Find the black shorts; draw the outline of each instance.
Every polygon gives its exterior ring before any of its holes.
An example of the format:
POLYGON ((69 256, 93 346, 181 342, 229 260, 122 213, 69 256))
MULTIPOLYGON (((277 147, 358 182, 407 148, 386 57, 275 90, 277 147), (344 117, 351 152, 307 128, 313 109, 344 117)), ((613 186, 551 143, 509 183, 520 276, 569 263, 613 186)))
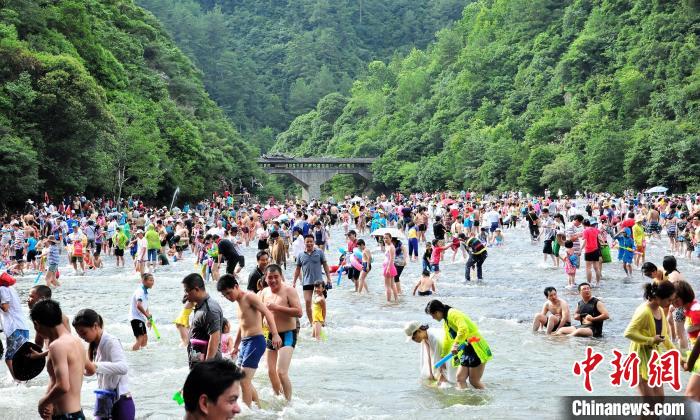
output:
POLYGON ((313 291, 315 286, 313 285, 315 284, 310 284, 312 285, 303 285, 303 287, 302 287, 304 291, 310 290, 308 291, 313 291))
POLYGON ((119 257, 123 257, 124 255, 124 249, 116 248, 115 249, 115 256, 119 257))
POLYGON ((551 239, 549 240, 544 240, 543 253, 546 254, 550 254, 550 255, 554 254, 552 247, 552 241, 551 239))
POLYGON ((419 296, 427 296, 432 295, 432 290, 428 290, 426 291, 419 291, 417 292, 419 296))
POLYGON ((27 252, 27 262, 31 262, 36 260, 37 251, 35 250, 31 250, 27 252))
POLYGON ((468 345, 460 358, 460 365, 463 366, 473 368, 480 366, 481 362, 478 356, 471 345, 468 345))
POLYGON ((394 278, 394 282, 396 283, 400 282, 400 277, 405 266, 395 266, 397 270, 397 274, 394 278))
POLYGON ((23 249, 17 249, 15 252, 15 256, 14 258, 17 262, 21 262, 23 260, 23 256, 24 254, 23 249))
POLYGON ((145 323, 143 321, 135 319, 131 319, 131 325, 134 336, 137 337, 144 335, 147 335, 147 331, 145 323))
POLYGON ((427 230, 427 226, 424 224, 419 224, 418 226, 418 230, 422 232, 425 232, 427 230))
POLYGON ((354 268, 355 267, 351 267, 347 269, 347 275, 349 279, 354 280, 358 280, 360 275, 360 271, 354 268))
POLYGON ((599 261, 599 260, 601 256, 600 249, 593 250, 595 251, 585 253, 584 256, 584 260, 586 261, 595 262, 599 261))

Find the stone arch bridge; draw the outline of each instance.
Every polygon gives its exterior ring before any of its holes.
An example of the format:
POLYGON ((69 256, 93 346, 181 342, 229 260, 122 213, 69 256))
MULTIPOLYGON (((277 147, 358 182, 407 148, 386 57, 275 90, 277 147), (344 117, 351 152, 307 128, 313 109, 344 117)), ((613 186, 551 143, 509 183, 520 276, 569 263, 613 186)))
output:
POLYGON ((358 175, 368 180, 372 179, 370 167, 375 158, 341 158, 319 157, 297 158, 284 155, 264 155, 258 159, 258 163, 266 173, 289 175, 294 181, 302 186, 302 198, 306 200, 321 198, 321 185, 337 174, 351 174, 358 175))

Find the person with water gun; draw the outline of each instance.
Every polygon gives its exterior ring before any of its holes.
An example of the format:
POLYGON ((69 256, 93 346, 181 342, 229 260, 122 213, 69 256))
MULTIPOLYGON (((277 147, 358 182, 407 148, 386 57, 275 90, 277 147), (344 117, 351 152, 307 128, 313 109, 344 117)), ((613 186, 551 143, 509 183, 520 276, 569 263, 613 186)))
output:
POLYGON ((480 334, 476 325, 466 314, 437 300, 430 300, 424 311, 436 321, 443 321, 445 335, 440 353, 443 359, 435 364, 436 369, 452 359, 452 366, 458 366, 456 376, 457 388, 462 389, 467 387, 466 380, 476 389, 484 389, 485 385, 481 381, 487 362, 493 358, 490 348, 485 340, 480 334))

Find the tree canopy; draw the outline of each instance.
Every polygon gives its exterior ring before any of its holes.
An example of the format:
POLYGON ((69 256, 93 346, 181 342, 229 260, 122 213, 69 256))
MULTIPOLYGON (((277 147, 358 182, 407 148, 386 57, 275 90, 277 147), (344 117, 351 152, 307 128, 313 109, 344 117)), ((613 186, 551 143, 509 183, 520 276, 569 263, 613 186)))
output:
POLYGON ((325 95, 338 92, 347 95, 354 79, 363 74, 367 64, 374 60, 388 60, 394 55, 408 52, 412 47, 425 48, 439 29, 460 18, 466 0, 177 0, 138 0, 140 4, 149 10, 162 21, 180 47, 202 71, 207 89, 211 96, 224 110, 244 136, 264 152, 272 146, 274 135, 286 129, 293 118, 314 109, 318 101, 325 95))
POLYGON ((18 203, 45 190, 51 195, 68 193, 105 194, 137 194, 143 197, 168 196, 179 186, 184 196, 199 195, 226 180, 247 179, 258 170, 251 164, 253 153, 204 90, 201 75, 186 56, 180 52, 152 15, 134 4, 132 0, 64 0, 60 1, 2 0, 0 11, 0 180, 0 193, 8 203, 18 203))
POLYGON ((366 74, 354 82, 349 95, 332 94, 319 101, 315 109, 296 118, 278 137, 274 149, 301 155, 380 156, 373 166, 378 188, 393 189, 462 189, 494 190, 521 189, 538 194, 546 188, 572 193, 578 188, 613 191, 662 184, 676 191, 700 188, 700 124, 700 54, 697 29, 700 22, 700 2, 685 0, 481 0, 466 6, 461 21, 438 32, 436 40, 425 49, 415 49, 400 58, 369 63, 366 74))

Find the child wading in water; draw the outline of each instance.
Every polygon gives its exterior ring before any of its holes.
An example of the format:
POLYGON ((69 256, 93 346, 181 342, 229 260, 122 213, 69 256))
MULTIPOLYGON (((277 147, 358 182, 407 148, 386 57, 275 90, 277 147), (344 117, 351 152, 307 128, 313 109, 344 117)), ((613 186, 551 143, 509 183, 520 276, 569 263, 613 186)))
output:
POLYGON ((221 341, 221 352, 224 357, 233 359, 234 342, 234 338, 230 335, 230 324, 228 320, 224 317, 223 322, 221 341))
POLYGON ((423 270, 421 277, 415 286, 413 290, 413 295, 415 296, 417 291, 419 296, 427 296, 431 295, 436 292, 435 283, 433 279, 429 270, 423 270))
POLYGON ((314 295, 312 301, 313 304, 312 308, 313 328, 312 335, 316 340, 320 340, 324 334, 323 333, 322 328, 325 324, 326 314, 326 301, 325 297, 326 293, 324 285, 322 281, 316 281, 314 285, 314 295))
POLYGON ((623 269, 628 279, 632 279, 632 264, 636 249, 635 242, 631 236, 631 232, 629 228, 626 228, 614 238, 618 241, 619 248, 618 255, 618 260, 622 262, 623 269))
POLYGON ((151 328, 151 315, 149 311, 149 296, 148 292, 154 285, 154 276, 148 272, 142 275, 142 284, 136 290, 132 296, 131 301, 130 315, 132 331, 135 338, 135 342, 132 346, 132 350, 136 351, 147 346, 148 339, 147 328, 151 328))
POLYGON ((574 252, 573 245, 573 241, 567 240, 564 245, 565 247, 565 257, 561 258, 563 260, 564 264, 565 271, 568 277, 568 288, 575 288, 576 286, 575 277, 578 266, 578 256, 574 252))

